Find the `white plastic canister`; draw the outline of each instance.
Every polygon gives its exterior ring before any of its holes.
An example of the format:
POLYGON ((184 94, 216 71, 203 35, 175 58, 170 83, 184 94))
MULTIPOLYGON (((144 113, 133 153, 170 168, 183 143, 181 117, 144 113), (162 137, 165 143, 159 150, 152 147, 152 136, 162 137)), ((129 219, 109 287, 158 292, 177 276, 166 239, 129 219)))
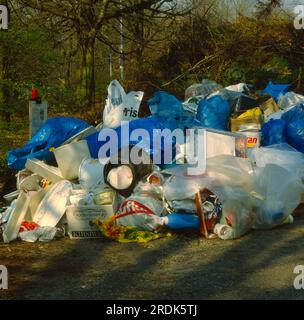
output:
POLYGON ((247 147, 250 149, 256 147, 260 147, 261 143, 261 134, 260 129, 261 131, 261 126, 259 125, 253 124, 250 124, 246 125, 242 125, 239 131, 239 133, 247 137, 247 147))
POLYGON ((88 146, 87 141, 84 140, 72 143, 62 146, 54 150, 55 157, 63 177, 68 180, 73 180, 78 178, 79 170, 80 165, 84 159, 90 157, 90 152, 88 146))

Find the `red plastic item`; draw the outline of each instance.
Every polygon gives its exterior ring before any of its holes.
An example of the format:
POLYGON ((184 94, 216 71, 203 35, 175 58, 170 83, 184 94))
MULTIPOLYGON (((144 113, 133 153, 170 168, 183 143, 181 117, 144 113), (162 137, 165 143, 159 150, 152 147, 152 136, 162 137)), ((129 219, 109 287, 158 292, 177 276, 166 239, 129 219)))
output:
POLYGON ((37 89, 32 89, 32 94, 31 92, 32 100, 37 100, 39 98, 39 94, 37 89))
POLYGON ((39 226, 39 225, 33 222, 23 221, 19 230, 19 234, 20 233, 27 231, 32 231, 38 228, 39 226))

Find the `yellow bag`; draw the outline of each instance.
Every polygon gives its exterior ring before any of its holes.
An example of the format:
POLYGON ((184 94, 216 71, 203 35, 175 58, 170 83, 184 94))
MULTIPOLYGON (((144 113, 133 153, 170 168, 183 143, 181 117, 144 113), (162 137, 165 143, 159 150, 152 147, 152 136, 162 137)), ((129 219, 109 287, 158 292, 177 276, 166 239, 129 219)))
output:
POLYGON ((259 108, 261 107, 259 107, 249 110, 238 117, 237 119, 252 118, 259 117, 263 115, 263 113, 261 109, 259 108))
POLYGON ((172 237, 172 233, 157 233, 146 231, 140 231, 134 227, 116 226, 116 222, 114 217, 110 218, 107 221, 103 222, 98 219, 94 220, 93 222, 98 228, 101 233, 106 237, 117 241, 121 243, 130 243, 134 242, 141 243, 147 243, 151 241, 166 237, 172 237))

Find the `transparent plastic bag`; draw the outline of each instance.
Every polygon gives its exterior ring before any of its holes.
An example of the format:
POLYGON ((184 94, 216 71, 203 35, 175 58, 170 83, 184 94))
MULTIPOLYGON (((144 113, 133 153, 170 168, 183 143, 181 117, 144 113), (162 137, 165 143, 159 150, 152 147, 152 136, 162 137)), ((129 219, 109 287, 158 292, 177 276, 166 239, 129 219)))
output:
POLYGON ((283 110, 285 110, 295 106, 299 104, 303 104, 304 102, 304 96, 293 92, 289 92, 284 95, 280 95, 278 103, 279 108, 283 110))
POLYGON ((300 178, 304 177, 304 155, 300 152, 299 152, 288 144, 280 144, 278 145, 273 145, 268 147, 256 148, 252 150, 251 158, 255 161, 256 165, 260 168, 264 167, 268 164, 275 164, 280 166, 286 169, 295 174, 300 178))
POLYGON ((263 196, 263 199, 257 200, 256 203, 256 208, 254 218, 254 228, 259 229, 269 229, 280 225, 285 221, 287 217, 291 215, 301 202, 301 197, 304 190, 303 184, 297 175, 286 169, 275 164, 267 164, 264 168, 256 170, 256 185, 258 193, 263 196))
POLYGON ((206 97, 213 93, 222 89, 222 86, 213 81, 206 79, 205 79, 199 84, 195 84, 186 89, 185 94, 185 101, 193 97, 196 97, 201 96, 206 97))
POLYGON ((240 187, 244 188, 247 192, 251 192, 255 189, 254 184, 254 171, 250 160, 226 155, 221 155, 208 159, 207 164, 207 168, 206 177, 212 179, 214 186, 221 186, 240 187))
POLYGON ((232 240, 240 238, 252 229, 253 224, 254 206, 254 202, 252 197, 248 193, 243 190, 239 188, 233 188, 227 187, 222 190, 222 193, 225 199, 222 204, 223 211, 221 220, 220 224, 229 226, 229 232, 224 235, 221 239, 226 240, 232 240))

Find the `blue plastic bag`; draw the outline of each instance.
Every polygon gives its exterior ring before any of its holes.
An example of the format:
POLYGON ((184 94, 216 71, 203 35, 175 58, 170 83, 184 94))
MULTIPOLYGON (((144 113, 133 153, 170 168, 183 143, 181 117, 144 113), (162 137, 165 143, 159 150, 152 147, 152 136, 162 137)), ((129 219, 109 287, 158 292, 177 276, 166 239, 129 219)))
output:
POLYGON ((218 96, 215 96, 207 100, 200 101, 197 114, 197 118, 200 122, 203 127, 220 130, 228 131, 228 126, 230 113, 230 109, 229 105, 227 101, 218 96))
POLYGON ((152 114, 153 115, 158 117, 176 119, 181 119, 183 114, 183 110, 182 103, 177 98, 170 94, 164 91, 159 91, 148 101, 148 105, 152 114))
POLYGON ((262 145, 264 146, 268 146, 278 144, 282 144, 287 142, 286 135, 287 125, 286 121, 282 120, 272 120, 263 125, 262 130, 262 145))
POLYGON ((296 121, 300 120, 304 120, 304 105, 302 104, 297 106, 292 108, 292 109, 282 115, 281 119, 285 120, 286 122, 290 124, 296 121))
POLYGON ((49 119, 46 122, 38 132, 34 136, 23 148, 9 151, 7 156, 8 166, 11 168, 19 171, 24 169, 27 159, 34 158, 50 162, 54 160, 54 156, 52 152, 49 152, 50 148, 56 148, 73 136, 90 126, 85 122, 79 119, 68 117, 58 117, 49 119))
POLYGON ((280 95, 283 94, 287 93, 290 89, 291 88, 291 84, 274 84, 273 82, 269 82, 267 86, 263 91, 263 93, 268 94, 275 99, 276 102, 278 102, 279 98, 280 95))
POLYGON ((299 151, 303 153, 304 153, 304 119, 293 122, 294 123, 288 124, 287 129, 287 140, 290 145, 299 151))

